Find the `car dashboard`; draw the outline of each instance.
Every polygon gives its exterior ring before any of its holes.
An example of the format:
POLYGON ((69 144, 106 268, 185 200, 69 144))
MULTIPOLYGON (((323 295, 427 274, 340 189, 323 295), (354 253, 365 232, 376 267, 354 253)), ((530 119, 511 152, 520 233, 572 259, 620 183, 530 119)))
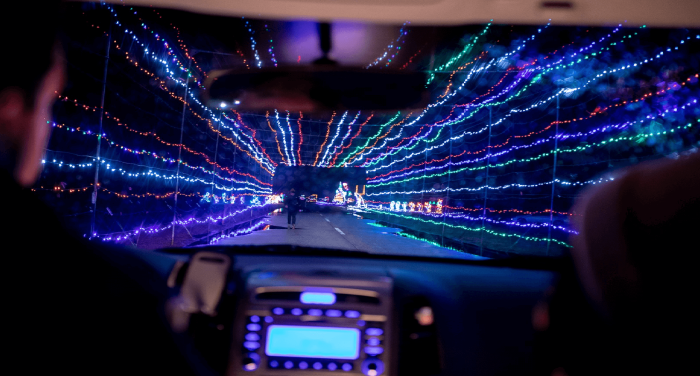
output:
POLYGON ((509 261, 471 261, 370 255, 357 252, 334 253, 280 246, 276 247, 207 248, 191 256, 163 254, 157 257, 171 260, 160 268, 176 294, 176 299, 186 312, 186 320, 171 311, 170 318, 172 327, 190 336, 199 352, 217 374, 234 375, 354 375, 376 376, 387 375, 492 375, 529 373, 535 367, 533 352, 536 333, 532 323, 532 310, 556 281, 558 273, 550 268, 513 267, 509 261))

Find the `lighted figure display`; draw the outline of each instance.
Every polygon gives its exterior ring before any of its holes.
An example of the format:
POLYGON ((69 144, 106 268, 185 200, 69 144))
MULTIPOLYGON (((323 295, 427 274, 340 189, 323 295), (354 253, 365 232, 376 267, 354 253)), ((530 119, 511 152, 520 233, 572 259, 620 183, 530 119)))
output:
POLYGON ((423 208, 423 207, 422 203, 418 202, 420 203, 417 203, 416 207, 416 211, 421 212, 422 212, 423 208))
POLYGON ((333 202, 341 204, 344 204, 349 197, 351 197, 351 193, 348 189, 348 183, 344 183, 340 182, 338 187, 336 191, 336 194, 333 200, 333 202))
POLYGON ((395 210, 395 201, 391 201, 390 204, 390 210, 393 211, 395 210))
POLYGON ((443 201, 444 200, 440 199, 437 201, 436 208, 435 212, 438 214, 442 214, 443 212, 443 204, 442 206, 443 201))
POLYGON ((425 206, 426 213, 430 213, 431 211, 432 206, 430 202, 426 202, 424 208, 425 206))
POLYGON ((240 204, 241 202, 241 204, 245 204, 245 196, 241 196, 240 204))
POLYGON ((415 210, 416 205, 412 202, 409 202, 409 206, 410 212, 416 211, 415 210))
POLYGON ((255 196, 251 201, 251 205, 256 206, 260 205, 261 203, 259 197, 255 196))
POLYGON ((283 202, 284 197, 285 196, 281 194, 279 195, 271 195, 267 197, 266 202, 270 204, 278 204, 283 202))
POLYGON ((404 202, 400 205, 402 206, 401 210, 405 212, 406 210, 407 212, 407 204, 408 203, 404 202))
POLYGON ((367 206, 363 198, 362 199, 362 195, 357 192, 354 194, 356 201, 356 207, 361 208, 366 208, 367 206))

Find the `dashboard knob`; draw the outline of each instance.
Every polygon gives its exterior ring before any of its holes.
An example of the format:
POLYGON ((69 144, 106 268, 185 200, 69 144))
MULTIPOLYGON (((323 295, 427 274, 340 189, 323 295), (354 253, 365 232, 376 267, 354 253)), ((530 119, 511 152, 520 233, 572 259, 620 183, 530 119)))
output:
POLYGON ((257 354, 253 353, 249 353, 244 356, 242 363, 243 365, 243 369, 246 371, 254 371, 258 369, 259 365, 260 358, 257 354))
POLYGON ((362 363, 361 368, 364 375, 369 376, 378 376, 384 373, 384 365, 382 361, 377 359, 367 359, 362 363))

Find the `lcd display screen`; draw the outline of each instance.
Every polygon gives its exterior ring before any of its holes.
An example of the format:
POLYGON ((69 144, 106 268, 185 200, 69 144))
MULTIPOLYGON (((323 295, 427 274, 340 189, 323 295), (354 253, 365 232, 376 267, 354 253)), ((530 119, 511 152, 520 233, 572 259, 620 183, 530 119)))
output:
POLYGON ((359 355, 360 330, 353 328, 288 326, 280 325, 272 325, 268 327, 265 352, 269 356, 301 357, 308 358, 358 359, 359 355))

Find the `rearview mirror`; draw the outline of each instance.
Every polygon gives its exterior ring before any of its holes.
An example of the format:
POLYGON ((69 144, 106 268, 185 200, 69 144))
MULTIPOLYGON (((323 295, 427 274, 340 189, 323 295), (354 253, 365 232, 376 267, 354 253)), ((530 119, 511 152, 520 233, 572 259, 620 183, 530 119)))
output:
POLYGON ((426 107, 430 96, 426 86, 426 73, 384 69, 378 70, 342 67, 333 65, 313 65, 297 67, 264 68, 257 70, 244 70, 236 69, 212 71, 204 83, 207 88, 203 98, 210 104, 217 104, 223 101, 242 111, 261 111, 273 109, 286 110, 293 112, 319 112, 357 110, 383 111, 411 110, 426 107))

